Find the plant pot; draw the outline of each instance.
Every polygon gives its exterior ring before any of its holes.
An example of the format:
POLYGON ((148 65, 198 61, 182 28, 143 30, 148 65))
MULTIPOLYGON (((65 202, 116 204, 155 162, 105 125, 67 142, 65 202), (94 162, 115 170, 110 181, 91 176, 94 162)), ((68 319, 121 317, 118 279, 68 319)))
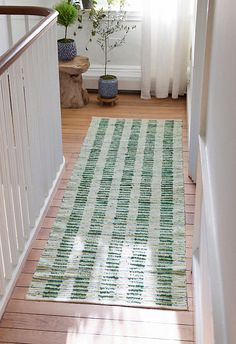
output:
POLYGON ((75 41, 72 39, 61 39, 59 40, 58 41, 58 56, 59 60, 66 61, 72 60, 76 55, 77 57, 77 50, 75 41))
POLYGON ((116 97, 118 93, 118 80, 116 76, 112 75, 104 75, 102 76, 101 76, 98 83, 98 87, 99 95, 101 98, 105 98, 108 99, 116 97))
POLYGON ((93 7, 93 0, 82 0, 83 8, 84 9, 92 9, 93 7))

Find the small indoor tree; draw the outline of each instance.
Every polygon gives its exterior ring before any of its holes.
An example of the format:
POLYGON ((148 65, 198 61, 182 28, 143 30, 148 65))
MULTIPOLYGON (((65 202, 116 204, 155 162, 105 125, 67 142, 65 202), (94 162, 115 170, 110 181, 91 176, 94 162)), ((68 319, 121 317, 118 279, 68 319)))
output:
POLYGON ((128 26, 126 23, 126 12, 124 8, 125 4, 125 0, 106 0, 107 4, 107 9, 102 8, 98 9, 94 7, 90 10, 89 14, 89 18, 92 24, 92 28, 91 32, 90 43, 94 38, 101 48, 103 52, 104 56, 104 75, 101 76, 99 80, 99 94, 101 98, 113 98, 117 95, 118 91, 118 81, 116 76, 107 73, 108 63, 110 62, 109 55, 112 50, 121 46, 125 43, 128 32, 136 27, 134 26, 128 26), (118 11, 113 11, 113 5, 116 3, 118 7, 118 11), (115 36, 119 32, 119 37, 115 36))
POLYGON ((58 40, 58 55, 60 60, 70 60, 74 58, 77 54, 76 44, 74 40, 75 39, 68 38, 68 27, 72 26, 73 25, 79 20, 81 16, 79 3, 74 3, 74 1, 70 0, 63 0, 54 6, 54 9, 58 12, 57 23, 62 26, 64 27, 64 36, 63 38, 58 40))

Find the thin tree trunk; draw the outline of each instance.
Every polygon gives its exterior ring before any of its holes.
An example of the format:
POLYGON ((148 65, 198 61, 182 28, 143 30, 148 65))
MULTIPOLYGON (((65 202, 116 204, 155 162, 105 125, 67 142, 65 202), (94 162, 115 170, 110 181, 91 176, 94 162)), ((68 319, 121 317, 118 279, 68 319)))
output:
POLYGON ((105 67, 105 74, 103 75, 107 75, 107 36, 105 39, 105 52, 104 50, 105 59, 104 63, 105 67))
MULTIPOLYGON (((109 35, 106 35, 105 40, 105 52, 104 50, 105 58, 105 75, 107 75, 107 71, 108 55, 108 45, 109 35)), ((110 17, 111 7, 109 4, 107 14, 107 28, 108 30, 106 31, 109 31, 110 25, 110 17)))
POLYGON ((67 39, 67 31, 68 27, 65 27, 65 39, 67 39))

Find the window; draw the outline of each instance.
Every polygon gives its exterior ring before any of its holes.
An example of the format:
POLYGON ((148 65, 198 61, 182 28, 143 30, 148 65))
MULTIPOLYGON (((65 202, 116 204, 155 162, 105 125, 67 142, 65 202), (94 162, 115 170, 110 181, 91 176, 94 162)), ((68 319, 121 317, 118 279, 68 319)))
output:
MULTIPOLYGON (((141 11, 142 7, 142 0, 126 0, 126 4, 125 9, 127 11, 133 11, 138 12, 136 11, 141 11)), ((103 7, 105 9, 107 6, 107 1, 105 0, 97 0, 97 6, 99 7, 103 7)), ((118 5, 114 4, 114 10, 117 9, 118 9, 118 5)))

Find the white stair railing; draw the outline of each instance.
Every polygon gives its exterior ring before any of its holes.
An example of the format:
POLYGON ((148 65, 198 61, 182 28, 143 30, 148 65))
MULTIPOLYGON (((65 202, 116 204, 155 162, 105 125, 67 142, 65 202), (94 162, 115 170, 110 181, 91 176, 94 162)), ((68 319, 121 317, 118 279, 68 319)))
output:
POLYGON ((35 14, 44 16, 43 20, 0 58, 0 315, 2 314, 30 245, 36 233, 64 166, 64 160, 62 152, 60 109, 57 52, 56 43, 56 15, 54 11, 42 8, 30 7, 0 6, 0 14, 17 14, 26 15, 35 14))

